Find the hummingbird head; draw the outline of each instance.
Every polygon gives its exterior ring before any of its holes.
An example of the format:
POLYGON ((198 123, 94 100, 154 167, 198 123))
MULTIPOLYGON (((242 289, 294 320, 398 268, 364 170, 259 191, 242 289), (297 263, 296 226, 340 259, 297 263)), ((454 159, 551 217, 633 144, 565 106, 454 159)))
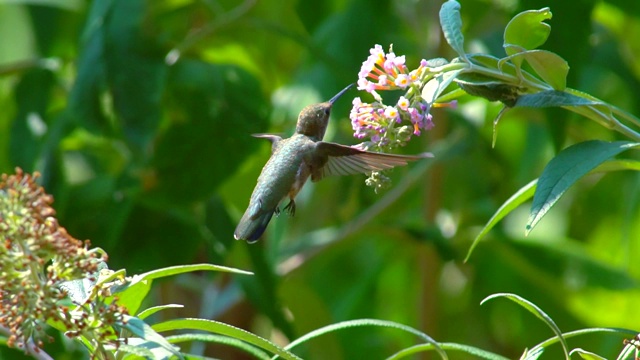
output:
POLYGON ((321 140, 324 136, 327 127, 331 109, 334 102, 354 84, 350 84, 328 101, 322 103, 310 105, 304 108, 299 115, 296 128, 296 133, 305 135, 321 140))

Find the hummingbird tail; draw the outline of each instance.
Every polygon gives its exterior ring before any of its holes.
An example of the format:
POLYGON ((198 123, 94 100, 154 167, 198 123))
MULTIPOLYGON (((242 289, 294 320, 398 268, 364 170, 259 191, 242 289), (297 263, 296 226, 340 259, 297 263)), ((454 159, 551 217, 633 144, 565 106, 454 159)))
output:
POLYGON ((243 216, 236 228, 234 234, 234 238, 237 240, 245 240, 250 243, 252 243, 258 240, 264 232, 274 213, 274 211, 270 211, 253 218, 251 218, 248 211, 243 216))

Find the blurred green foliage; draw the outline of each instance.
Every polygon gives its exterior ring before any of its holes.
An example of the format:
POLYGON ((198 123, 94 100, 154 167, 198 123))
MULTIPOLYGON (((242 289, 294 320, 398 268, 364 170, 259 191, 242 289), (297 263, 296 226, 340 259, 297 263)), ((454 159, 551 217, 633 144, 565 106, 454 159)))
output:
MULTIPOLYGON (((437 158, 393 171, 394 187, 379 196, 363 185, 364 176, 327 179, 302 189, 295 218, 275 218, 262 242, 251 246, 231 238, 269 151, 269 143, 248 136, 257 132, 292 133, 297 113, 307 104, 325 100, 353 81, 373 44, 391 45, 413 65, 423 58, 454 56, 439 33, 438 16, 439 2, 395 0, 306 1, 238 0, 20 0, 0 3, 0 172, 12 172, 15 167, 43 173, 42 184, 53 195, 60 222, 72 235, 107 250, 111 268, 136 273, 168 265, 208 262, 252 270, 256 276, 241 278, 184 276, 157 286, 155 296, 160 303, 184 303, 187 308, 163 315, 213 317, 282 343, 330 323, 359 318, 392 320, 420 329, 437 340, 468 344, 515 358, 525 349, 553 335, 545 325, 510 302, 492 302, 480 308, 480 299, 497 292, 514 292, 543 308, 563 331, 596 326, 637 328, 640 268, 635 256, 640 250, 640 174, 627 172, 588 176, 572 188, 530 236, 524 237, 528 207, 521 207, 498 225, 477 248, 468 263, 462 261, 474 237, 499 206, 518 189, 537 177, 552 156, 567 145, 590 139, 614 140, 621 137, 565 110, 517 109, 501 119, 496 147, 491 148, 492 122, 501 106, 476 98, 466 97, 455 111, 434 110, 435 129, 409 145, 406 154, 432 150, 437 158)), ((640 83, 640 2, 628 0, 562 2, 466 0, 461 9, 467 50, 503 56, 502 33, 507 22, 518 11, 549 6, 553 12, 551 36, 544 47, 564 57, 571 67, 567 86, 582 90, 638 115, 640 83)), ((413 336, 386 330, 355 329, 327 335, 304 346, 301 357, 341 359, 380 358, 416 342, 413 336)), ((348 116, 350 92, 337 103, 326 139, 354 145, 348 116)), ((595 335, 571 340, 569 344, 602 354, 618 354, 622 339, 595 335)), ((224 359, 239 358, 226 347, 193 350, 224 359)), ((74 358, 59 340, 50 351, 57 359, 74 358)))

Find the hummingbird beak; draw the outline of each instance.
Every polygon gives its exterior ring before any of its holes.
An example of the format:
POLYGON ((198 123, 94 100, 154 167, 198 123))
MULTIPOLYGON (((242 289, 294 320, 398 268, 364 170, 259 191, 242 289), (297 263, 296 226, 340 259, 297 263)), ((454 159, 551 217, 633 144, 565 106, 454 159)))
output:
POLYGON ((351 83, 332 98, 328 101, 328 102, 333 105, 334 102, 342 95, 354 85, 355 84, 351 83))

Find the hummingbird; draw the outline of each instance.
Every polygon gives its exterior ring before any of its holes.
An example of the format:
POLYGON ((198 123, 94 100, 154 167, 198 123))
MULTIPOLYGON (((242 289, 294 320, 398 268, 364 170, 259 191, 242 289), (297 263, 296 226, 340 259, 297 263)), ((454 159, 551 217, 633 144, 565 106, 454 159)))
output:
POLYGON ((278 135, 268 134, 253 134, 254 137, 266 139, 273 143, 271 156, 263 168, 258 178, 247 208, 236 228, 234 234, 236 240, 242 239, 252 243, 258 240, 264 232, 274 213, 280 215, 280 203, 288 197, 290 202, 282 209, 293 216, 296 208, 294 199, 309 177, 315 182, 332 175, 346 175, 379 171, 405 165, 410 161, 414 161, 432 155, 428 154, 414 156, 396 155, 371 152, 340 144, 322 141, 326 131, 333 103, 354 84, 350 84, 328 101, 307 106, 299 114, 295 132, 291 137, 284 139, 278 135))

